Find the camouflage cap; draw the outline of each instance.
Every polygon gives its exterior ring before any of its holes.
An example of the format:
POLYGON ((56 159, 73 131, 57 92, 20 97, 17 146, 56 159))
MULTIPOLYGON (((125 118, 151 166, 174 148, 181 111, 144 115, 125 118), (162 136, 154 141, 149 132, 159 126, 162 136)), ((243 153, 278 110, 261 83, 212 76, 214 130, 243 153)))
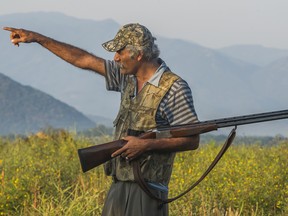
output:
POLYGON ((131 24, 127 24, 120 28, 116 35, 113 39, 102 44, 102 45, 106 50, 111 52, 115 52, 125 47, 126 45, 141 46, 145 45, 149 43, 152 46, 154 42, 154 38, 149 30, 144 26, 137 23, 133 23, 131 24))

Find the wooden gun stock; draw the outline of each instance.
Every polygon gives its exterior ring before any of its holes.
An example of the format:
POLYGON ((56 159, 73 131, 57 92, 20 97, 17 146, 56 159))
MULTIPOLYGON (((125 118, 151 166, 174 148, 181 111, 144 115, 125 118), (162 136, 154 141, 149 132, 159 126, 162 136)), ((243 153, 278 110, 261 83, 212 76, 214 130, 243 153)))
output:
POLYGON ((106 162, 111 159, 113 159, 111 157, 112 153, 124 146, 126 143, 126 141, 121 139, 122 140, 118 140, 107 143, 91 146, 86 148, 78 149, 78 154, 83 172, 85 172, 106 162))

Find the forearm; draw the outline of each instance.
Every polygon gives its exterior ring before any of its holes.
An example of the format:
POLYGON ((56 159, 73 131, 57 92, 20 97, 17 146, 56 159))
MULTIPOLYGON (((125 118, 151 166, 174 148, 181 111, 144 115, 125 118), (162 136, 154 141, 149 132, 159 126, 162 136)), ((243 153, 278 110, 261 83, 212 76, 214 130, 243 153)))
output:
POLYGON ((35 41, 62 59, 71 64, 75 66, 80 68, 94 71, 103 75, 105 74, 104 60, 84 50, 79 48, 53 39, 42 35, 37 33, 33 33, 35 34, 35 41))
POLYGON ((135 158, 142 154, 146 152, 153 151, 158 151, 162 153, 169 152, 175 152, 193 150, 197 149, 199 145, 199 135, 195 135, 195 136, 188 137, 170 138, 148 139, 142 139, 138 137, 130 136, 129 136, 122 138, 128 142, 120 149, 114 152, 111 156, 111 157, 115 157, 119 155, 121 155, 130 158, 135 158))
POLYGON ((198 148, 199 146, 200 136, 198 135, 194 135, 196 136, 188 137, 171 138, 151 139, 147 140, 146 147, 146 151, 151 151, 170 152, 174 152, 183 151, 194 150, 198 148))

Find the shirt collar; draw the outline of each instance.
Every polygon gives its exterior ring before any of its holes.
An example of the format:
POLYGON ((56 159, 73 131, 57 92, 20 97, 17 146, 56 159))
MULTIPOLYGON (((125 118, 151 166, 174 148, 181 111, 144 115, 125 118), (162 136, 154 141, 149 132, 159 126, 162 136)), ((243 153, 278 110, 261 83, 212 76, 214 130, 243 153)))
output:
MULTIPOLYGON (((169 68, 163 60, 159 58, 158 61, 158 62, 160 65, 151 78, 145 83, 144 83, 143 87, 144 86, 148 83, 149 83, 157 87, 159 86, 159 83, 162 75, 166 70, 170 70, 169 68)), ((137 93, 137 80, 135 76, 136 75, 129 75, 135 83, 135 87, 136 86, 134 90, 135 90, 134 94, 136 97, 137 93)))
POLYGON ((158 87, 159 85, 160 79, 162 75, 168 68, 168 67, 165 62, 161 59, 159 59, 159 63, 161 64, 150 79, 146 82, 158 87))

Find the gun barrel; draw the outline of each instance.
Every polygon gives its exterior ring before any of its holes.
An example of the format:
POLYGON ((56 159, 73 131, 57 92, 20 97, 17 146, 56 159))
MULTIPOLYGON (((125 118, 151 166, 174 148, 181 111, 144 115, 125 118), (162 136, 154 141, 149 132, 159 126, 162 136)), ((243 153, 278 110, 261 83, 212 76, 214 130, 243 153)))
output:
POLYGON ((172 126, 166 127, 160 127, 156 129, 159 131, 163 131, 168 130, 179 129, 185 127, 190 127, 188 126, 194 127, 198 125, 209 125, 213 124, 217 125, 217 128, 221 128, 228 127, 250 124, 263 122, 272 121, 284 119, 288 119, 288 110, 283 110, 279 111, 267 112, 263 113, 246 115, 233 117, 222 118, 213 120, 203 121, 191 124, 172 126))
POLYGON ((258 123, 272 121, 284 119, 288 119, 288 110, 283 110, 279 111, 269 112, 264 113, 247 115, 235 117, 219 119, 210 121, 207 122, 213 122, 218 125, 218 128, 228 127, 242 125, 258 123))

